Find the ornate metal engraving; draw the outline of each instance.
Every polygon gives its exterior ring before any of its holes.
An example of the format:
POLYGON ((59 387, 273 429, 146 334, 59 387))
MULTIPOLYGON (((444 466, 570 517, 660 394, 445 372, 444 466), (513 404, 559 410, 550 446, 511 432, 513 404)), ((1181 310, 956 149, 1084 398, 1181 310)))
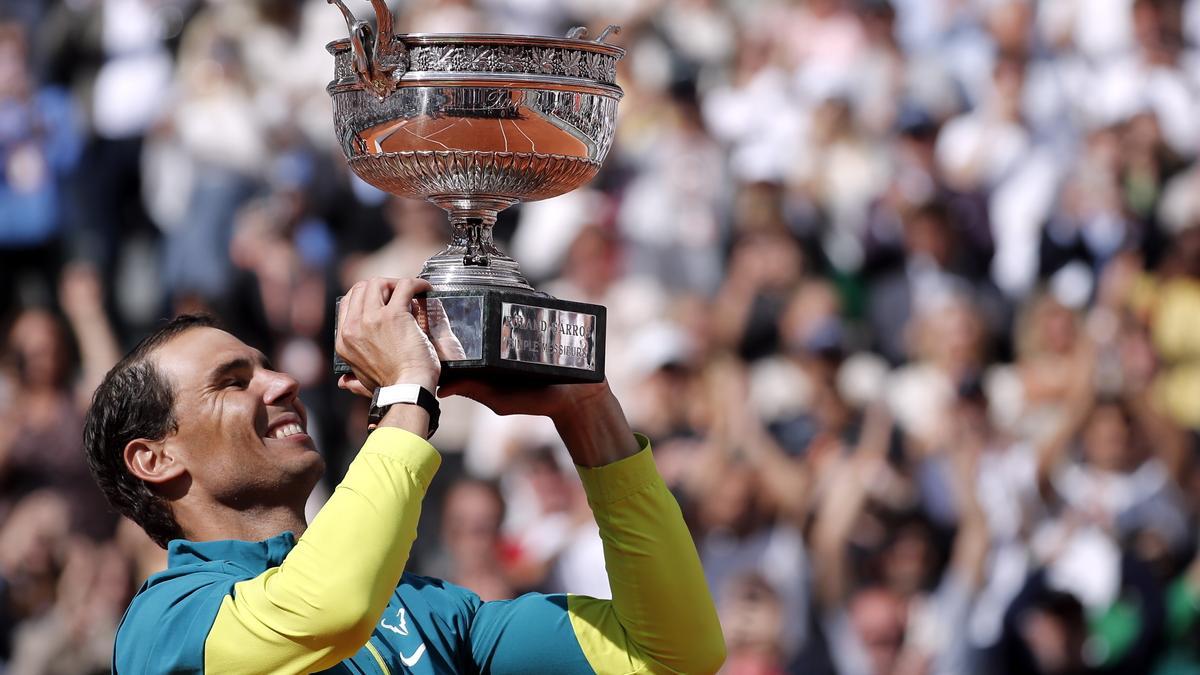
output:
POLYGON ((448 44, 432 44, 409 47, 409 67, 410 71, 469 73, 508 73, 579 78, 609 84, 615 84, 617 58, 606 54, 554 47, 534 47, 503 45, 471 44, 462 45, 448 44))
POLYGON ((385 191, 402 196, 417 198, 464 194, 472 192, 520 196, 525 200, 539 200, 562 194, 592 179, 600 168, 599 162, 567 156, 504 152, 422 151, 359 156, 350 160, 351 169, 367 182, 385 191))

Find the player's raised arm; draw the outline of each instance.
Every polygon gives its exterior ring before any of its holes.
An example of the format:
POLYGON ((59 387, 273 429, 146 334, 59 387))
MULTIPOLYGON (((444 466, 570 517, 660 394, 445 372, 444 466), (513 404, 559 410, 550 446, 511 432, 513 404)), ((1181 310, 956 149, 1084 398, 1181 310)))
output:
POLYGON ((478 385, 461 385, 445 391, 474 397, 501 414, 542 414, 552 418, 577 466, 603 541, 606 567, 613 596, 611 601, 581 596, 526 596, 510 602, 486 603, 477 613, 472 634, 472 655, 492 673, 529 672, 530 654, 540 650, 555 659, 556 666, 538 672, 572 672, 566 645, 538 639, 538 635, 572 634, 589 668, 599 673, 710 673, 718 671, 725 658, 725 646, 715 607, 705 581, 700 560, 677 503, 655 468, 648 439, 633 434, 619 405, 606 384, 593 385, 563 385, 527 392, 501 392, 478 385), (555 613, 555 602, 563 607, 555 613))
MULTIPOLYGON (((422 500, 441 458, 425 440, 429 425, 429 414, 417 406, 393 406, 367 441, 334 494, 280 566, 236 586, 223 601, 205 644, 206 672, 306 672, 327 668, 355 654, 367 641, 399 580, 415 538, 422 500)), ((340 306, 337 348, 366 389, 400 383, 416 384, 435 391, 441 365, 409 309, 414 294, 428 289, 425 282, 376 279, 353 287, 340 306)))
MULTIPOLYGON (((169 570, 152 578, 136 597, 119 631, 114 658, 116 672, 296 673, 322 670, 353 656, 363 648, 401 578, 415 535, 422 500, 441 459, 426 439, 430 415, 417 405, 394 405, 373 432, 326 505, 306 530, 303 505, 324 467, 306 430, 307 417, 294 379, 273 370, 262 355, 206 320, 195 318, 174 321, 133 352, 107 376, 89 413, 87 445, 94 472, 111 501, 168 549, 169 570), (162 401, 155 410, 144 409, 146 398, 162 401)), ((409 310, 413 295, 428 289, 424 282, 379 279, 355 287, 341 309, 338 351, 354 368, 357 378, 347 387, 406 384, 435 389, 441 366, 409 310)))

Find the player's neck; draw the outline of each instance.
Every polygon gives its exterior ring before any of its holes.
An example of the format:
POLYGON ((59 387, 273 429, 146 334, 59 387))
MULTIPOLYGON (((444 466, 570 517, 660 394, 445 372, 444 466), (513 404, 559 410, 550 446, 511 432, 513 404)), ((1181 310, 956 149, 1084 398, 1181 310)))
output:
POLYGON ((263 507, 244 510, 237 510, 224 507, 205 509, 203 514, 176 514, 187 538, 192 541, 239 540, 246 541, 261 541, 289 531, 300 537, 307 527, 302 505, 294 507, 284 506, 263 507))

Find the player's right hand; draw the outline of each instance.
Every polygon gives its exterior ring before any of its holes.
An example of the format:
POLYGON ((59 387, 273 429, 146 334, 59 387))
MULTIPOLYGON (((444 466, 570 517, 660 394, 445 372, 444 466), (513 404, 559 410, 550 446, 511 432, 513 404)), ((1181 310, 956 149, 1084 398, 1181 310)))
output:
POLYGON ((338 328, 335 345, 336 353, 351 366, 357 382, 343 376, 340 386, 358 393, 372 392, 376 387, 401 383, 418 384, 434 391, 441 371, 441 365, 433 345, 416 321, 414 296, 433 290, 428 282, 418 279, 377 278, 355 284, 344 297, 339 306, 338 328))

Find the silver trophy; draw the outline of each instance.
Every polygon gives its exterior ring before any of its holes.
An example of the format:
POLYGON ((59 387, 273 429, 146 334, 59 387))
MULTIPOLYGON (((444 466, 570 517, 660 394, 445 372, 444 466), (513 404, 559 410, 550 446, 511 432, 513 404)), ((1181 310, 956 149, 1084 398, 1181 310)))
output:
MULTIPOLYGON (((357 19, 340 0, 327 0, 344 13, 351 39, 332 42, 327 47, 335 59, 335 78, 327 88, 333 100, 336 134, 351 169, 367 183, 395 195, 428 200, 448 212, 452 231, 449 247, 427 260, 420 275, 436 289, 423 300, 421 320, 443 359, 443 380, 465 377, 511 380, 510 374, 544 382, 597 382, 604 378, 605 309, 601 306, 560 300, 534 290, 521 274, 517 263, 495 247, 492 230, 499 212, 519 202, 552 198, 582 186, 596 175, 613 141, 618 102, 624 93, 616 84, 616 64, 625 51, 603 41, 618 28, 611 26, 595 40, 585 40, 586 29, 575 28, 564 38, 487 34, 394 34, 392 14, 383 0, 371 0, 378 20, 375 26, 357 19)), ((340 361, 334 368, 349 372, 340 361)))

